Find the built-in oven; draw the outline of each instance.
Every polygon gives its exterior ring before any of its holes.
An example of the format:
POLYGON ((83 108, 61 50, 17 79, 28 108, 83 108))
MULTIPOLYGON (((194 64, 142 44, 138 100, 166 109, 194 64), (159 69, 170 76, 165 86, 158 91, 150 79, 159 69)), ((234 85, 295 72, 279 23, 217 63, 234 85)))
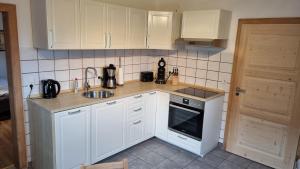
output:
POLYGON ((205 102, 198 100, 187 98, 181 96, 175 95, 171 95, 170 100, 169 109, 169 113, 168 128, 173 131, 187 136, 197 140, 201 141, 202 137, 204 110, 205 102))

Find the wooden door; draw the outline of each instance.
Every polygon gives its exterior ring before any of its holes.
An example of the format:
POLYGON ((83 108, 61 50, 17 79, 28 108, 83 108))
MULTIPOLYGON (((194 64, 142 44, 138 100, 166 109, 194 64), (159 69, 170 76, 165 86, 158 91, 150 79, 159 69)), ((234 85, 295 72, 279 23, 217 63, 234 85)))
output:
POLYGON ((56 166, 57 169, 79 169, 81 165, 85 164, 86 165, 90 165, 90 107, 83 107, 85 108, 76 109, 63 112, 55 114, 55 136, 56 166))
POLYGON ((108 38, 108 47, 106 48, 115 49, 124 49, 126 45, 127 31, 127 8, 122 6, 112 5, 107 5, 107 18, 108 38))
POLYGON ((230 99, 230 105, 226 130, 226 149, 231 152, 275 168, 282 169, 292 169, 295 158, 299 136, 300 118, 300 35, 300 18, 295 19, 276 19, 240 20, 239 25, 236 48, 230 99))
POLYGON ((91 138, 92 164, 99 161, 124 149, 125 145, 125 114, 124 102, 121 100, 113 101, 101 104, 95 105, 92 108, 92 118, 91 138))
POLYGON ((142 49, 146 48, 146 44, 147 28, 147 12, 146 10, 130 8, 129 11, 129 22, 128 27, 129 25, 128 34, 128 47, 132 49, 142 49))
POLYGON ((172 28, 173 13, 171 12, 165 12, 151 11, 149 12, 148 21, 148 37, 147 48, 154 49, 161 49, 168 48, 171 46, 172 42, 171 43, 172 37, 172 28))
POLYGON ((83 0, 81 4, 82 15, 81 18, 81 39, 82 49, 105 49, 107 45, 106 24, 106 7, 105 3, 100 2, 96 0, 83 0))
POLYGON ((51 0, 51 5, 49 5, 47 9, 50 13, 48 14, 49 16, 49 26, 50 26, 48 35, 50 38, 52 43, 50 47, 50 49, 80 49, 80 8, 79 10, 80 1, 78 0, 51 0))

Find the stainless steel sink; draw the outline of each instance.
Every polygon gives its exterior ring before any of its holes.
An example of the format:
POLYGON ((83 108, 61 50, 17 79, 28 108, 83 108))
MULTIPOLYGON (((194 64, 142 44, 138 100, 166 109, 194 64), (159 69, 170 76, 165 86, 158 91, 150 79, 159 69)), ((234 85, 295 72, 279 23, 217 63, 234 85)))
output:
POLYGON ((85 92, 84 91, 83 96, 87 98, 100 99, 108 98, 114 96, 114 93, 110 91, 106 90, 102 90, 98 91, 91 91, 85 92))

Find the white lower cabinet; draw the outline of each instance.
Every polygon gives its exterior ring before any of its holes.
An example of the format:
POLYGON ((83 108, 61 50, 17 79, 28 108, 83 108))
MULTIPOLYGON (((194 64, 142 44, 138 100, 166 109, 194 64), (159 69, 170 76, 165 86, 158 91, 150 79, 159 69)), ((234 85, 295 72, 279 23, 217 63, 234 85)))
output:
POLYGON ((117 100, 95 105, 92 106, 91 125, 91 145, 92 163, 95 163, 124 149, 125 147, 125 127, 126 129, 125 120, 125 107, 124 100, 117 100))
POLYGON ((156 125, 155 136, 163 140, 168 141, 168 122, 169 108, 170 94, 168 93, 158 92, 157 106, 156 119, 156 125))
POLYGON ((155 136, 155 119, 157 108, 157 92, 150 92, 145 94, 145 113, 144 117, 145 125, 144 132, 145 130, 145 139, 148 139, 155 136))
POLYGON ((85 107, 77 109, 56 113, 54 116, 55 135, 55 139, 56 165, 56 169, 79 169, 81 164, 90 164, 90 107, 85 107))

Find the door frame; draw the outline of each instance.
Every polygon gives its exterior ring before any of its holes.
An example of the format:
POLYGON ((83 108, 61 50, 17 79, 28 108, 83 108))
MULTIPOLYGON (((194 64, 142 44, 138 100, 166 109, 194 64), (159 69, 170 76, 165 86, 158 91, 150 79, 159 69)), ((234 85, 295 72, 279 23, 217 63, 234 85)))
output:
POLYGON ((9 91, 10 108, 11 112, 12 130, 14 161, 16 168, 23 169, 27 168, 26 144, 25 141, 24 118, 23 104, 23 100, 21 82, 20 56, 19 55, 19 46, 18 35, 17 22, 16 5, 0 3, 0 10, 3 14, 3 23, 5 34, 6 59, 8 79, 9 91))
POLYGON ((229 134, 229 130, 230 124, 233 118, 232 117, 233 112, 232 112, 234 105, 233 101, 235 93, 235 87, 237 84, 237 76, 239 72, 237 72, 238 55, 240 48, 239 44, 240 42, 241 33, 243 25, 248 24, 300 24, 300 18, 298 17, 295 17, 291 18, 257 18, 243 19, 239 19, 238 24, 238 28, 237 32, 235 48, 233 64, 232 72, 232 76, 230 86, 230 91, 228 105, 227 113, 225 130, 224 139, 224 144, 225 150, 227 147, 228 140, 229 134))

